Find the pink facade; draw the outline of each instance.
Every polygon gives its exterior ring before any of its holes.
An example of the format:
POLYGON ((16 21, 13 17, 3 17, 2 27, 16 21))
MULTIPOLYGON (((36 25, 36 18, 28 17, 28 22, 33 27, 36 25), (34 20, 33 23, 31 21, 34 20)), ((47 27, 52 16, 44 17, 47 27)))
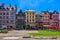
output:
POLYGON ((51 17, 52 19, 50 21, 50 26, 59 26, 59 15, 56 11, 54 12, 53 13, 51 17))

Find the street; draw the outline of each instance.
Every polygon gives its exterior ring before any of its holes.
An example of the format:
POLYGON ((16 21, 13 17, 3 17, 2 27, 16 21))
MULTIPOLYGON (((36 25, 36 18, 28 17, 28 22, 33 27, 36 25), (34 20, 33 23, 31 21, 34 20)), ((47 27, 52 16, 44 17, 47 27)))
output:
POLYGON ((2 33, 0 33, 0 40, 33 40, 30 38, 26 38, 28 39, 24 38, 23 37, 28 35, 28 31, 23 30, 19 31, 13 30, 15 31, 10 31, 6 34, 2 33))
POLYGON ((6 34, 2 33, 0 33, 0 40, 60 40, 58 39, 40 39, 28 38, 23 38, 24 36, 28 36, 28 34, 29 36, 28 31, 24 30, 18 30, 20 31, 15 30, 14 31, 10 31, 6 34))

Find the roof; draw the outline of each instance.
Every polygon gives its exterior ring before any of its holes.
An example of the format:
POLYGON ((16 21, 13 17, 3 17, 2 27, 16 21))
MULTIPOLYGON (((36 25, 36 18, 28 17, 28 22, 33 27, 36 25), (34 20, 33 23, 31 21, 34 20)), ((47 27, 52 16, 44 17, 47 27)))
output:
POLYGON ((56 12, 58 15, 59 13, 55 10, 54 9, 53 14, 56 12))

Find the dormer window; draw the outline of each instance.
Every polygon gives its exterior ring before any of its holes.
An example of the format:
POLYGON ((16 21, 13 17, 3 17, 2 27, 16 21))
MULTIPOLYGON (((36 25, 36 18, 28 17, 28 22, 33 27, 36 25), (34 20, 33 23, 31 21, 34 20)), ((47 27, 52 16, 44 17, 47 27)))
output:
POLYGON ((8 10, 9 10, 8 6, 7 9, 8 10))
POLYGON ((47 14, 47 12, 44 13, 47 14))
POLYGON ((11 9, 14 10, 13 6, 11 9))
POLYGON ((4 7, 3 9, 5 9, 4 7))

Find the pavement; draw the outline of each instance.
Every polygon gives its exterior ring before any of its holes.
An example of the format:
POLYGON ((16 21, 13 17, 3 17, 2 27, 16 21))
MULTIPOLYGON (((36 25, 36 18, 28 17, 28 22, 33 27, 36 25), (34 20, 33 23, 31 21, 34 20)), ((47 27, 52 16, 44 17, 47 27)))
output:
MULTIPOLYGON (((60 38, 56 39, 40 39, 38 38, 39 39, 35 38, 37 39, 33 38, 22 38, 25 36, 29 36, 28 32, 30 31, 22 30, 17 31, 19 30, 14 30, 12 31, 7 32, 9 33, 3 34, 5 33, 0 33, 0 40, 60 40, 60 38)), ((34 30, 34 32, 35 32, 35 31, 34 30)))
POLYGON ((29 36, 28 31, 24 30, 18 30, 20 31, 16 30, 12 30, 14 31, 10 31, 7 33, 0 33, 0 40, 32 40, 32 38, 23 38, 24 36, 28 36, 28 34, 29 36))

